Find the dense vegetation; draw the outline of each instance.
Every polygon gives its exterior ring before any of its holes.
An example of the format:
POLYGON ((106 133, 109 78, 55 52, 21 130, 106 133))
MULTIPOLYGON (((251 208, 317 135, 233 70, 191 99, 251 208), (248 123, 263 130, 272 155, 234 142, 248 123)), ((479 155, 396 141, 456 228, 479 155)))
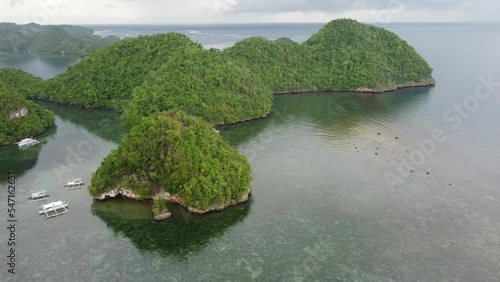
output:
POLYGON ((0 80, 0 145, 9 144, 30 136, 41 133, 47 128, 54 125, 54 115, 50 112, 43 109, 39 106, 27 100, 13 88, 0 80), (28 110, 27 114, 24 116, 16 117, 12 116, 17 112, 24 108, 28 110))
POLYGON ((272 104, 272 93, 262 82, 262 81, 247 68, 233 61, 218 50, 202 50, 198 48, 191 48, 171 55, 159 71, 152 72, 141 86, 137 87, 133 93, 133 98, 123 115, 126 126, 130 127, 139 123, 142 117, 148 116, 157 112, 172 109, 179 109, 214 124, 233 123, 253 117, 265 116, 270 111, 272 104))
POLYGON ((83 57, 88 55, 103 47, 107 46, 120 40, 117 36, 111 36, 104 38, 93 34, 94 30, 83 27, 63 25, 64 26, 44 26, 36 24, 19 25, 8 23, 0 23, 0 50, 24 51, 51 52, 79 55, 83 57))
POLYGON ((194 43, 185 35, 171 33, 149 36, 141 36, 137 38, 125 39, 106 48, 99 50, 87 57, 79 63, 71 67, 64 73, 48 80, 46 90, 38 98, 49 100, 54 102, 87 107, 113 109, 121 112, 132 96, 132 90, 142 84, 148 74, 159 69, 171 55, 182 50, 195 48, 202 49, 201 45, 194 43))
POLYGON ((24 71, 18 69, 8 68, 0 69, 0 80, 9 86, 13 88, 20 94, 26 98, 29 99, 37 97, 39 92, 43 89, 44 85, 44 81, 42 79, 24 71))
POLYGON ((215 124, 236 122, 265 115, 271 107, 269 89, 275 92, 293 92, 323 90, 366 90, 385 91, 412 84, 430 78, 432 70, 414 49, 392 32, 373 26, 342 18, 329 23, 304 43, 300 44, 286 38, 271 41, 260 37, 246 39, 223 51, 203 50, 201 45, 193 42, 185 35, 170 33, 124 40, 94 53, 76 65, 69 68, 67 72, 49 80, 44 91, 35 97, 56 102, 87 107, 112 109, 125 112, 124 117, 125 124, 130 127, 140 123, 142 117, 166 110, 179 109, 215 124))
MULTIPOLYGON (((413 48, 394 34, 384 29, 344 19, 331 22, 301 45, 286 38, 273 41, 258 37, 246 39, 223 51, 207 50, 184 35, 173 33, 155 35, 123 40, 93 53, 61 75, 47 81, 39 92, 27 90, 27 97, 44 99, 56 102, 86 107, 114 109, 123 113, 122 120, 131 131, 125 136, 119 148, 107 157, 93 176, 89 190, 94 197, 116 188, 131 190, 144 199, 151 198, 164 191, 182 198, 183 204, 189 207, 204 210, 239 199, 248 192, 251 179, 251 169, 246 159, 224 141, 208 124, 232 123, 266 115, 272 106, 272 92, 284 92, 326 90, 367 90, 385 91, 431 79, 432 70, 413 48)), ((165 208, 165 201, 157 198, 154 202, 154 212, 158 213, 165 208)), ((44 48, 53 48, 50 40, 37 43, 44 48)))
POLYGON ((149 198, 164 191, 182 198, 186 206, 205 210, 211 207, 241 199, 249 190, 251 179, 251 168, 246 158, 229 145, 210 127, 203 121, 178 111, 168 111, 159 113, 144 119, 140 125, 133 128, 124 138, 118 149, 105 158, 101 166, 94 174, 89 188, 91 195, 98 196, 118 187, 133 191, 143 198, 149 198))
POLYGON ((251 69, 262 77, 274 92, 286 92, 306 90, 355 90, 363 88, 367 88, 381 91, 394 89, 399 85, 404 85, 410 82, 418 82, 431 77, 432 70, 423 58, 406 42, 393 33, 382 28, 360 23, 349 19, 331 21, 304 43, 299 44, 285 38, 271 41, 259 37, 246 39, 223 51, 233 58, 243 62, 251 69))

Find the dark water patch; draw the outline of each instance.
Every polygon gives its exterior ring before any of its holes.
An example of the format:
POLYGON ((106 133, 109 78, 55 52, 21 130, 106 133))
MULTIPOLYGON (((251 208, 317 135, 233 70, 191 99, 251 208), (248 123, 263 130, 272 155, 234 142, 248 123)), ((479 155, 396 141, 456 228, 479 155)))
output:
POLYGON ((131 240, 140 251, 156 253, 165 256, 174 256, 178 258, 185 259, 198 253, 209 243, 242 221, 248 216, 252 203, 250 201, 223 211, 204 215, 191 214, 182 207, 177 205, 168 205, 169 210, 172 214, 171 218, 162 222, 153 221, 152 205, 148 202, 137 202, 125 199, 115 199, 101 202, 93 202, 92 207, 92 213, 97 216, 116 234, 120 234, 131 240))

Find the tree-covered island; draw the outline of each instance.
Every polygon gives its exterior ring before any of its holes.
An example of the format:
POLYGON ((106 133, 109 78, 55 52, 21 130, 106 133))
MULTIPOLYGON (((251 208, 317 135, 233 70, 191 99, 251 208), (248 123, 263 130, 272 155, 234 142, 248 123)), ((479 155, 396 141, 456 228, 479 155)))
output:
POLYGON ((201 213, 221 210, 229 206, 248 200, 250 189, 250 183, 252 179, 251 168, 245 156, 225 142, 219 134, 203 120, 178 111, 159 112, 142 120, 141 124, 133 128, 123 139, 118 149, 105 158, 100 167, 93 176, 89 190, 91 195, 99 199, 104 199, 120 195, 139 200, 153 199, 155 216, 160 216, 167 213, 165 201, 178 203, 188 208, 190 212, 201 213))

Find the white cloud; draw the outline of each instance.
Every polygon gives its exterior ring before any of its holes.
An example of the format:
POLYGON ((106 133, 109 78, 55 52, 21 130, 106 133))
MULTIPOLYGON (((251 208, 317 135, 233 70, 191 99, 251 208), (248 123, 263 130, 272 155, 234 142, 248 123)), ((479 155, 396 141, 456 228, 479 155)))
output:
POLYGON ((0 4, 0 9, 2 13, 2 21, 7 21, 19 23, 34 22, 45 24, 59 24, 63 23, 82 24, 113 23, 194 23, 249 22, 325 22, 338 17, 352 17, 361 21, 374 22, 378 19, 390 17, 390 21, 497 21, 500 11, 500 1, 492 0, 361 0, 354 1, 344 0, 296 0, 282 1, 260 0, 216 0, 212 1, 200 0, 106 0, 34 0, 30 1, 14 0, 2 0, 0 4))

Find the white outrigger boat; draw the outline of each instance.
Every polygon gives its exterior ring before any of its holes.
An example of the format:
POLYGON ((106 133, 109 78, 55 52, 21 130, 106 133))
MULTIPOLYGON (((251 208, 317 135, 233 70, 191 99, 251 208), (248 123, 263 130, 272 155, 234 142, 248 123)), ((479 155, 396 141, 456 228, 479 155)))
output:
POLYGON ((62 201, 56 201, 58 202, 54 202, 44 205, 41 206, 41 210, 39 211, 39 215, 41 215, 45 214, 46 218, 49 218, 64 214, 68 211, 67 209, 68 205, 66 202, 62 201))
POLYGON ((72 189, 81 188, 82 185, 84 185, 84 181, 83 183, 82 179, 79 178, 77 179, 68 180, 66 184, 65 183, 65 188, 68 189, 72 189))
POLYGON ((32 138, 27 138, 22 140, 21 141, 16 143, 20 149, 24 149, 41 143, 37 140, 32 138))
POLYGON ((27 199, 32 200, 39 200, 44 199, 50 197, 49 193, 46 191, 33 191, 35 192, 31 192, 31 196, 27 199))

